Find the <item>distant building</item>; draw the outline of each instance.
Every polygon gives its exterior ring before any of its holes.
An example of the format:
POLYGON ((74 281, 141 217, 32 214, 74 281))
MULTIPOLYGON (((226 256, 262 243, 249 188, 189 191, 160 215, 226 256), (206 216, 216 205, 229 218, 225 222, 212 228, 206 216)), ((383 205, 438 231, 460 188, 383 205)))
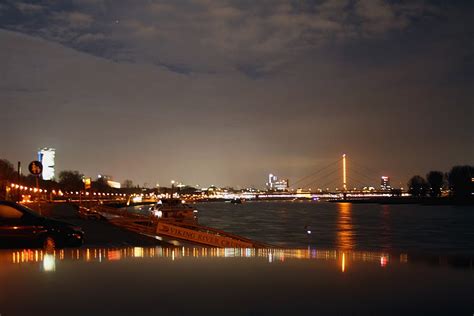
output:
POLYGON ((113 188, 120 189, 121 187, 121 186, 120 182, 113 181, 112 177, 108 175, 100 174, 98 174, 97 179, 97 181, 100 181, 107 184, 108 186, 113 188))
POLYGON ((52 180, 55 176, 55 149, 46 147, 41 149, 38 152, 38 160, 41 162, 43 166, 43 170, 42 175, 43 180, 52 180))
POLYGON ((390 182, 390 178, 387 176, 382 176, 381 179, 381 190, 384 191, 390 191, 391 189, 390 182))
POLYGON ((277 180, 277 177, 272 174, 269 174, 268 179, 268 183, 266 183, 267 187, 268 190, 272 190, 274 189, 274 185, 277 180))
POLYGON ((268 190, 273 191, 288 191, 289 187, 289 181, 288 179, 284 179, 278 180, 278 179, 275 175, 271 174, 269 174, 268 181, 268 183, 266 183, 267 187, 268 190))
POLYGON ((121 187, 121 186, 120 182, 113 181, 111 180, 107 180, 108 187, 109 186, 113 188, 120 189, 121 187))
POLYGON ((276 191, 288 191, 289 187, 289 180, 287 179, 282 179, 275 182, 274 187, 276 191))

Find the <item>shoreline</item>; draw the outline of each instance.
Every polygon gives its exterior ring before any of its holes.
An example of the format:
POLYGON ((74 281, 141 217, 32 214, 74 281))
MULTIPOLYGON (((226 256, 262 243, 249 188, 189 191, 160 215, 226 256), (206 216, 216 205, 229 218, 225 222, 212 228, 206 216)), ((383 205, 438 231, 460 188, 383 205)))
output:
POLYGON ((458 199, 450 197, 408 197, 372 197, 368 198, 360 198, 338 199, 328 200, 328 202, 335 203, 341 203, 364 204, 411 204, 431 206, 474 206, 474 198, 462 199, 458 199))

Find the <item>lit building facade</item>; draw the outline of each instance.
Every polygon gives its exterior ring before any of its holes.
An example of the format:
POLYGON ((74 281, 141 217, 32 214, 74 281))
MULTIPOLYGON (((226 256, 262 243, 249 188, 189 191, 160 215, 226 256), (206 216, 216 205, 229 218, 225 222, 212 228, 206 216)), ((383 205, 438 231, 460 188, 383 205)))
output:
POLYGON ((289 181, 288 179, 284 179, 278 180, 277 176, 273 175, 274 174, 269 174, 268 181, 268 183, 266 183, 267 187, 268 190, 273 191, 288 191, 289 187, 289 181))
POLYGON ((97 179, 99 181, 101 181, 105 183, 110 187, 114 188, 119 189, 121 188, 121 184, 119 182, 113 181, 112 177, 108 175, 100 174, 98 174, 97 179))
POLYGON ((46 147, 41 149, 38 152, 38 159, 42 164, 43 165, 43 169, 42 176, 43 180, 50 180, 54 179, 55 175, 55 149, 46 147))
POLYGON ((275 182, 274 187, 276 191, 288 191, 289 187, 289 180, 287 179, 282 179, 275 182))
POLYGON ((273 190, 274 189, 274 185, 277 180, 277 177, 275 175, 271 174, 269 174, 268 179, 268 183, 266 183, 267 187, 269 190, 273 190))
POLYGON ((390 182, 390 178, 387 176, 382 176, 381 179, 381 190, 383 191, 387 191, 391 190, 390 182))
POLYGON ((119 189, 121 188, 121 184, 118 182, 110 180, 107 180, 108 187, 109 186, 113 188, 119 189))

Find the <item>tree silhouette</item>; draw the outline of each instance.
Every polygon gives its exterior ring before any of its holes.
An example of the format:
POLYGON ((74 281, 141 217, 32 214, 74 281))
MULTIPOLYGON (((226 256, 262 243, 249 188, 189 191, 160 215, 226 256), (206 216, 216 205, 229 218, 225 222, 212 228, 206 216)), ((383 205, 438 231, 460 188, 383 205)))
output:
POLYGON ((445 182, 444 180, 444 176, 443 172, 439 171, 431 171, 427 174, 426 178, 431 188, 430 191, 430 195, 433 197, 437 197, 441 196, 441 189, 443 186, 445 182))
POLYGON ((454 166, 448 174, 448 180, 451 192, 455 196, 461 198, 467 198, 471 196, 474 191, 474 184, 473 180, 474 174, 474 166, 464 165, 466 166, 454 166))
POLYGON ((424 178, 418 175, 416 175, 411 178, 408 183, 409 192, 412 196, 419 197, 426 196, 426 194, 429 188, 428 184, 424 178))
POLYGON ((78 191, 83 189, 84 188, 84 184, 82 180, 84 176, 77 171, 73 171, 67 170, 65 171, 61 171, 59 175, 59 184, 62 190, 69 191, 78 191))
POLYGON ((126 179, 122 184, 122 188, 128 188, 126 189, 133 188, 133 181, 128 179, 126 179))
POLYGON ((16 180, 16 172, 14 167, 12 163, 5 159, 0 159, 0 180, 5 180, 12 181, 16 180))
POLYGON ((96 191, 103 192, 108 192, 113 191, 111 187, 109 186, 107 180, 103 177, 101 177, 97 179, 98 180, 92 182, 92 189, 96 191))

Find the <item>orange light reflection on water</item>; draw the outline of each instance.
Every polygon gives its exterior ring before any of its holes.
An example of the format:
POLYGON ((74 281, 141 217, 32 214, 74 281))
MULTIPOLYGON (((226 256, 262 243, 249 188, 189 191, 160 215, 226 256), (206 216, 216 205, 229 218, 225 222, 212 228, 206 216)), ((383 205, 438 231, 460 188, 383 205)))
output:
POLYGON ((355 242, 354 237, 352 221, 352 203, 337 203, 337 209, 338 213, 337 220, 337 232, 336 245, 338 250, 342 251, 341 260, 341 271, 345 273, 348 262, 345 252, 351 252, 355 246, 355 242))
MULTIPOLYGON (((158 258, 176 261, 188 257, 199 259, 212 258, 260 258, 270 263, 283 263, 289 260, 316 260, 333 261, 341 272, 347 272, 348 264, 355 261, 374 262, 380 267, 386 267, 390 261, 388 254, 380 252, 364 252, 332 250, 300 249, 276 249, 230 248, 169 248, 155 247, 151 248, 137 247, 127 248, 98 248, 64 249, 51 252, 27 249, 14 251, 0 251, 0 266, 7 263, 22 264, 41 262, 44 267, 43 271, 55 271, 57 261, 73 261, 96 262, 128 260, 138 260, 144 258, 158 258)), ((400 262, 406 263, 409 259, 405 253, 400 256, 400 262)))
POLYGON ((342 269, 341 267, 342 272, 345 272, 345 253, 342 253, 342 269))
POLYGON ((349 251, 353 249, 355 244, 352 221, 352 204, 348 203, 337 203, 337 209, 338 213, 337 222, 337 235, 336 246, 338 250, 349 251))

